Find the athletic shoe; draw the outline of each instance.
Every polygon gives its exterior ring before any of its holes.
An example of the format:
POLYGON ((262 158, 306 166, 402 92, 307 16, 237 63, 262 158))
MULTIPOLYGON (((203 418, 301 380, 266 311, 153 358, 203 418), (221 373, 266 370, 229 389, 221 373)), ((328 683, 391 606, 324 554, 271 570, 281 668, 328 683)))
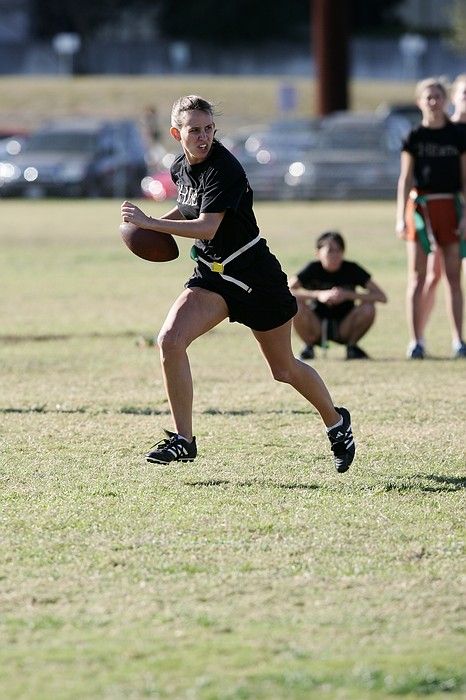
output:
POLYGON ((421 344, 417 343, 415 345, 409 348, 408 349, 407 355, 408 359, 424 359, 425 357, 425 350, 424 348, 421 344))
POLYGON ((461 345, 457 348, 455 353, 454 356, 455 359, 466 358, 466 344, 463 342, 461 342, 461 345))
POLYGON ((172 462, 191 462, 196 458, 197 454, 196 438, 194 436, 191 443, 177 434, 167 430, 163 430, 168 438, 162 440, 155 444, 145 456, 147 461, 151 463, 162 464, 168 464, 172 462))
POLYGON ((359 359, 369 359, 369 357, 365 351, 357 345, 348 345, 346 349, 346 359, 350 360, 359 359))
POLYGON ((305 346, 300 355, 300 359, 305 360, 309 360, 314 359, 315 356, 314 347, 312 344, 309 344, 305 346))
POLYGON ((334 459, 336 468, 339 473, 346 472, 353 461, 355 454, 355 444, 352 432, 350 412, 343 407, 335 407, 335 410, 343 417, 343 424, 333 428, 327 433, 331 444, 331 449, 334 454, 334 459))

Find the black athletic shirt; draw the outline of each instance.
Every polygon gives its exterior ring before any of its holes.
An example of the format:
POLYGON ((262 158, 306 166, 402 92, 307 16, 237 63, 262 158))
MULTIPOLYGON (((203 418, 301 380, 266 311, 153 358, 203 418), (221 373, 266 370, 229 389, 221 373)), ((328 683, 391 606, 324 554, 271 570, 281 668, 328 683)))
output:
MULTIPOLYGON (((356 263, 344 260, 338 270, 334 272, 330 272, 324 269, 320 261, 312 261, 296 275, 302 287, 308 290, 326 290, 335 287, 340 287, 354 291, 358 286, 365 287, 372 276, 366 270, 356 263)), ((345 301, 337 305, 327 305, 315 300, 315 311, 320 318, 325 318, 339 320, 343 319, 354 307, 354 302, 351 300, 345 301)))
MULTIPOLYGON (((208 157, 200 163, 191 166, 183 154, 177 157, 171 168, 171 176, 178 189, 177 204, 179 210, 187 220, 198 218, 201 213, 217 213, 226 212, 213 240, 196 240, 195 244, 202 256, 212 261, 224 259, 250 241, 257 237, 259 230, 253 211, 253 194, 242 166, 239 162, 221 143, 214 141, 208 157)), ((248 251, 241 255, 241 267, 251 258, 248 251)))
POLYGON ((411 154, 414 158, 414 185, 423 191, 435 193, 454 193, 462 190, 462 184, 460 155, 466 151, 466 137, 464 129, 460 128, 457 124, 447 121, 445 126, 437 129, 425 127, 421 125, 412 130, 403 143, 402 150, 411 154))

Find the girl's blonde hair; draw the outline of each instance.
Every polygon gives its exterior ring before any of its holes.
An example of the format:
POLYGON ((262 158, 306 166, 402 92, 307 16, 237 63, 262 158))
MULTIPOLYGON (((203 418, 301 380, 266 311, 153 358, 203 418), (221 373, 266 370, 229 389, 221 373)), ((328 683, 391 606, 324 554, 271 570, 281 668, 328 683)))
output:
POLYGON ((448 94, 448 84, 447 79, 442 76, 434 76, 423 79, 416 84, 415 93, 416 99, 419 99, 424 90, 434 87, 439 89, 443 94, 446 98, 448 94))
POLYGON ((466 73, 464 73, 456 76, 456 77, 452 84, 451 89, 451 93, 453 94, 458 88, 461 83, 466 83, 466 73))

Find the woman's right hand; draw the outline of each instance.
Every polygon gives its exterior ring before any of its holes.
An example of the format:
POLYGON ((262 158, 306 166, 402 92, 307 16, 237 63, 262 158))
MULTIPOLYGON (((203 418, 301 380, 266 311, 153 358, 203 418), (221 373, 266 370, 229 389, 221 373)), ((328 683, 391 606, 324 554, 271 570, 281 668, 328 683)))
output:
POLYGON ((139 227, 144 228, 148 228, 152 217, 147 216, 144 212, 135 205, 128 201, 125 201, 121 206, 121 214, 123 222, 127 223, 131 223, 139 227))

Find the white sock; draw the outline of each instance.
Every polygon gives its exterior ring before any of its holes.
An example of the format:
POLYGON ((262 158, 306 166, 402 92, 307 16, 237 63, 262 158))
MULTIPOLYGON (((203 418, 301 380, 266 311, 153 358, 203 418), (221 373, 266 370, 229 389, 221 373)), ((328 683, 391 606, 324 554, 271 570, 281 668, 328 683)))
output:
POLYGON ((343 416, 341 416, 339 421, 334 425, 326 428, 327 432, 327 433, 333 429, 342 425, 343 423, 343 416))
POLYGON ((410 341, 408 347, 408 351, 410 352, 418 345, 422 347, 423 349, 425 346, 425 342, 423 338, 418 339, 420 340, 414 340, 410 341))
POLYGON ((459 340, 452 341, 452 347, 453 351, 457 351, 462 347, 462 343, 463 344, 461 339, 457 339, 459 340))

